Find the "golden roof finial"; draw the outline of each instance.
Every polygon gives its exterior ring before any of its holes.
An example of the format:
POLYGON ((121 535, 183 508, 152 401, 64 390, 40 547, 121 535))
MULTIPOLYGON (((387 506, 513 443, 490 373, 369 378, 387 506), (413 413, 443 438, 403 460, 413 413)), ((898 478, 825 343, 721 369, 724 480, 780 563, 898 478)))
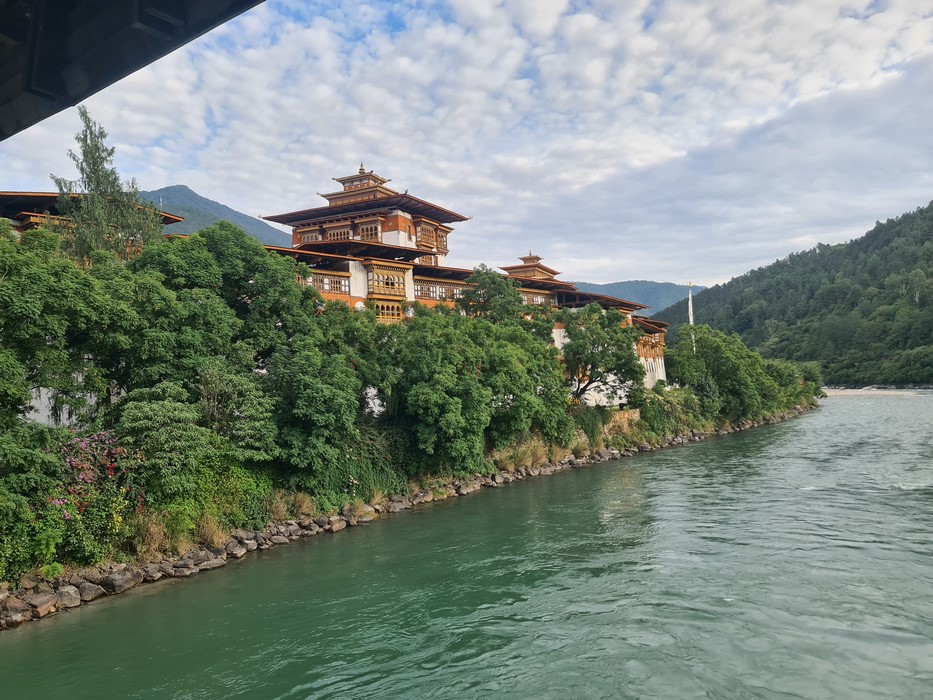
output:
POLYGON ((365 169, 362 161, 361 161, 359 170, 359 174, 365 174, 365 169))

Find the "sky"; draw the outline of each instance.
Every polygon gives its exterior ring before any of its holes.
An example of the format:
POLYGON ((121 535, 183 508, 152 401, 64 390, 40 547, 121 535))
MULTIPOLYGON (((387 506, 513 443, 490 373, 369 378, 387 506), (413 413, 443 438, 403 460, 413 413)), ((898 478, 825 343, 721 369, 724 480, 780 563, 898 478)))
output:
MULTIPOLYGON (((119 172, 148 190, 178 183, 245 213, 271 215, 326 204, 317 194, 339 188, 330 178, 353 174, 362 162, 395 187, 473 218, 456 226, 447 263, 452 266, 509 265, 532 250, 566 279, 599 282, 639 279, 712 285, 820 243, 838 243, 860 236, 875 224, 933 201, 933 4, 923 0, 826 1, 702 0, 407 0, 360 2, 270 0, 88 99, 84 104, 109 133, 119 172)), ((66 154, 81 123, 72 108, 0 143, 0 190, 55 190, 48 175, 75 176, 66 154)))

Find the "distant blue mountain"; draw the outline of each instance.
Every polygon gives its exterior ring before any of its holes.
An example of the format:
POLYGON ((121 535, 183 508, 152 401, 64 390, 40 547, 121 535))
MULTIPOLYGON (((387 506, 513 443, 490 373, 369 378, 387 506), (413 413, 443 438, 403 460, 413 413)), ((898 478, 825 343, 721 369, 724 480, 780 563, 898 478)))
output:
POLYGON ((289 235, 255 217, 244 214, 224 205, 199 195, 185 185, 175 185, 152 191, 140 192, 140 198, 150 202, 162 210, 186 218, 183 222, 171 225, 166 229, 166 233, 179 234, 187 234, 194 233, 210 225, 223 220, 233 223, 264 244, 286 247, 291 247, 291 239, 289 235))
MULTIPOLYGON (((650 308, 639 311, 639 315, 649 315, 665 309, 675 303, 685 299, 688 295, 689 286, 665 282, 659 282, 640 280, 635 280, 602 284, 583 282, 573 282, 583 291, 601 294, 645 304, 650 308)), ((707 288, 694 284, 693 289, 695 294, 707 288)))

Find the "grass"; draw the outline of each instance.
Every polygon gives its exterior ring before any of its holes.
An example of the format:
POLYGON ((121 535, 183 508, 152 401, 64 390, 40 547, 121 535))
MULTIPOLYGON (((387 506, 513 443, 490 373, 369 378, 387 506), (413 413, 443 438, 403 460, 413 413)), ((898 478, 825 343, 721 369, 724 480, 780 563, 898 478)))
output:
POLYGON ((225 544, 229 538, 229 534, 216 518, 209 514, 205 513, 199 519, 196 525, 195 537, 198 541, 213 547, 219 547, 225 544))

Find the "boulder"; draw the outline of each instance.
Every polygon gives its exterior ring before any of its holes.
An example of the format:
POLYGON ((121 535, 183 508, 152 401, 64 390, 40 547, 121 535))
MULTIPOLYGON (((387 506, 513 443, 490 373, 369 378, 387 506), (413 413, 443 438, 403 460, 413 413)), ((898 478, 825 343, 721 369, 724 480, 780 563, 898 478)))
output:
POLYGON ((136 586, 142 581, 143 577, 142 572, 134 569, 125 569, 121 571, 114 571, 103 578, 100 583, 101 587, 109 594, 118 594, 136 586))
POLYGON ((94 568, 81 571, 80 574, 85 580, 93 584, 99 585, 103 579, 104 575, 99 569, 94 568))
POLYGON ((255 551, 258 547, 257 541, 252 540, 248 540, 242 544, 247 551, 255 551))
POLYGON ((217 557, 207 550, 202 548, 192 553, 191 558, 193 564, 200 568, 200 565, 217 557))
POLYGON ((347 527, 347 520, 343 518, 338 518, 331 523, 331 532, 337 532, 347 527))
POLYGON ((163 577, 163 573, 160 569, 160 565, 155 563, 150 563, 142 566, 143 574, 143 581, 148 582, 154 582, 159 580, 163 577))
MULTIPOLYGON (((370 522, 378 518, 378 514, 372 506, 365 504, 363 504, 357 507, 356 519, 357 523, 365 523, 370 522)), ((421 502, 428 502, 428 500, 426 499, 421 502)), ((423 493, 432 494, 428 491, 423 493)), ((433 500, 433 495, 431 495, 431 500, 433 500)))
POLYGON ((3 623, 10 628, 15 627, 32 619, 32 607, 23 600, 15 596, 12 596, 5 601, 3 608, 3 623))
POLYGON ((106 591, 99 585, 85 581, 78 586, 79 594, 82 602, 90 602, 106 594, 106 591))
POLYGON ((55 594, 49 593, 38 593, 25 596, 24 600, 32 609, 32 614, 34 618, 40 619, 46 616, 55 610, 58 602, 58 598, 55 594))
POLYGON ((81 596, 78 588, 72 585, 64 585, 59 588, 57 594, 58 600, 57 605, 59 609, 71 608, 80 606, 82 602, 81 596))
POLYGON ((199 569, 195 567, 175 567, 173 570, 173 576, 179 578, 185 578, 190 577, 198 573, 199 569))
POLYGON ((325 516, 320 516, 315 518, 313 522, 320 527, 324 528, 330 524, 330 519, 325 516))
POLYGON ((271 542, 274 544, 288 544, 289 542, 288 537, 282 535, 276 534, 271 537, 271 542))
MULTIPOLYGON (((242 544, 239 544, 232 549, 227 552, 229 556, 236 559, 240 559, 244 557, 248 550, 247 547, 242 544)), ((255 541, 249 541, 249 544, 252 544, 253 549, 257 548, 257 545, 255 541)))
POLYGON ((215 558, 202 563, 198 567, 201 571, 214 569, 222 567, 226 565, 226 560, 219 558, 215 558))
POLYGON ((27 573, 22 575, 19 581, 19 587, 25 591, 30 591, 36 587, 39 583, 39 578, 33 573, 27 573))

